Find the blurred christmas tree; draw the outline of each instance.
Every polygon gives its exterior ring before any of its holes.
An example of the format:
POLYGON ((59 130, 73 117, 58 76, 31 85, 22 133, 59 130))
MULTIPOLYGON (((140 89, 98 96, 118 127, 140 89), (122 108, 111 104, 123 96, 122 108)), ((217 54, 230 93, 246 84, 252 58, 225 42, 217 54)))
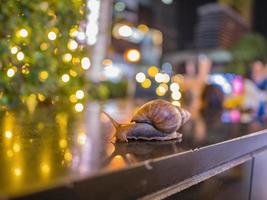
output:
POLYGON ((89 58, 85 57, 86 50, 84 45, 78 42, 76 37, 79 33, 81 21, 85 18, 86 6, 83 0, 17 0, 10 1, 0 0, 0 100, 0 105, 13 106, 23 103, 27 104, 27 101, 34 102, 46 102, 50 103, 65 102, 79 103, 84 97, 85 93, 83 87, 85 84, 85 72, 90 66, 90 62, 89 58))

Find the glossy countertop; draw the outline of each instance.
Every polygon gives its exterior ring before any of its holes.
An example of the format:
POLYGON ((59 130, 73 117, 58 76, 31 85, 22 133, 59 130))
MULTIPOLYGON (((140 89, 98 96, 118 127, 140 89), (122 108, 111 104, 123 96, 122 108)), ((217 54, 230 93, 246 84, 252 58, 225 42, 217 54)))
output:
POLYGON ((143 101, 123 100, 117 100, 104 103, 90 102, 87 105, 82 113, 77 113, 71 110, 51 106, 36 108, 34 112, 30 113, 26 110, 21 110, 1 112, 0 121, 1 132, 0 137, 0 197, 11 196, 17 196, 45 189, 66 182, 88 178, 95 175, 105 173, 109 173, 115 170, 119 170, 136 165, 144 161, 180 153, 190 150, 217 143, 244 135, 266 128, 262 125, 255 123, 242 123, 238 122, 232 123, 223 123, 221 117, 211 113, 211 116, 203 117, 193 117, 180 131, 183 135, 182 141, 177 140, 167 141, 131 141, 128 143, 115 142, 113 137, 114 129, 109 120, 100 110, 104 110, 120 122, 126 122, 130 120, 133 113, 143 101))

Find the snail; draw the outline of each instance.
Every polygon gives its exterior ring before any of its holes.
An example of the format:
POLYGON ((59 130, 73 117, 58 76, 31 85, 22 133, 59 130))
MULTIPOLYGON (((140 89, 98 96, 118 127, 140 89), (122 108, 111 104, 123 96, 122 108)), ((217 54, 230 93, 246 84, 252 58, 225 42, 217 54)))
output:
POLYGON ((177 107, 173 105, 169 102, 164 100, 153 100, 140 107, 137 111, 133 116, 131 122, 127 124, 121 124, 116 121, 110 116, 104 112, 110 120, 114 126, 116 130, 114 137, 118 140, 128 142, 128 139, 158 140, 169 140, 174 139, 181 138, 181 134, 176 132, 182 125, 188 121, 191 116, 189 112, 184 109, 177 107))

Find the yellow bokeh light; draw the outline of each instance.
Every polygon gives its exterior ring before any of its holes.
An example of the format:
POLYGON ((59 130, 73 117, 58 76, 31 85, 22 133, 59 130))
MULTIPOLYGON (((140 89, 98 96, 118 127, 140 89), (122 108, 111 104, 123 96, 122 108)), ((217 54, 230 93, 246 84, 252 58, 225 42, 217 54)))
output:
POLYGON ((72 159, 72 154, 70 152, 66 152, 64 155, 64 159, 67 161, 71 161, 72 159))
POLYGON ((61 139, 59 142, 59 147, 62 148, 66 148, 68 144, 66 140, 65 139, 61 139))
POLYGON ((48 164, 44 163, 43 162, 40 166, 40 168, 42 172, 42 173, 46 174, 50 172, 50 168, 48 164))
POLYGON ((182 96, 180 92, 179 91, 177 92, 172 92, 171 96, 172 98, 172 99, 176 100, 180 100, 181 96, 182 96))
POLYGON ((63 74, 61 78, 63 82, 67 83, 70 79, 70 76, 67 74, 63 74))
POLYGON ((135 76, 137 82, 141 83, 145 81, 146 79, 146 77, 144 73, 142 72, 140 72, 136 74, 136 78, 135 76))
POLYGON ((41 71, 39 74, 39 80, 41 81, 45 81, 48 77, 49 75, 47 71, 41 71))
POLYGON ((70 39, 67 45, 68 49, 72 50, 72 51, 76 49, 77 49, 78 45, 78 44, 75 40, 71 39, 71 41, 70 39))
POLYGON ((162 86, 160 86, 156 88, 156 94, 159 96, 164 96, 166 93, 166 89, 162 86))
POLYGON ((29 66, 29 64, 27 63, 21 67, 21 70, 22 74, 26 75, 30 73, 29 66))
POLYGON ((26 38, 28 35, 28 31, 26 29, 23 29, 19 30, 18 34, 19 32, 19 36, 24 37, 22 38, 26 38))
POLYGON ((80 58, 79 57, 75 57, 72 59, 72 63, 76 65, 78 65, 80 62, 80 58))
POLYGON ((104 65, 112 65, 112 60, 110 59, 104 59, 102 63, 104 65))
POLYGON ((13 157, 14 154, 12 150, 8 150, 7 152, 7 156, 10 158, 13 157))
POLYGON ((149 31, 149 30, 148 26, 144 24, 140 24, 140 26, 139 24, 137 28, 141 31, 145 33, 149 31))
POLYGON ((48 39, 53 41, 54 40, 58 37, 57 36, 55 32, 54 31, 50 31, 48 34, 48 39))
POLYGON ((43 42, 42 44, 41 42, 40 49, 44 51, 48 49, 48 44, 43 42))
POLYGON ((17 54, 17 58, 20 62, 21 61, 24 59, 24 53, 22 52, 18 52, 17 54))
POLYGON ((75 94, 71 94, 73 95, 70 95, 69 99, 71 103, 75 103, 79 100, 77 99, 75 94))
POLYGON ((21 148, 19 144, 15 143, 13 146, 13 151, 15 152, 19 152, 21 148))
POLYGON ((138 62, 140 60, 141 56, 141 55, 138 49, 130 49, 126 51, 125 54, 125 59, 130 62, 138 62))
POLYGON ((76 77, 78 75, 76 71, 71 69, 70 71, 69 69, 69 73, 72 77, 76 77))
POLYGON ((7 70, 7 76, 11 78, 12 77, 15 75, 15 70, 12 68, 11 68, 7 70))
POLYGON ((72 37, 76 37, 78 35, 78 31, 76 27, 72 28, 71 28, 69 32, 69 35, 72 37))
POLYGON ((82 90, 78 90, 77 92, 76 90, 76 95, 77 99, 82 99, 84 96, 84 92, 82 90))
POLYGON ((149 88, 151 86, 151 82, 150 79, 144 79, 146 80, 141 83, 141 84, 143 88, 149 88))
POLYGON ((12 138, 12 132, 10 131, 5 131, 5 137, 9 139, 12 138))
POLYGON ((149 76, 154 78, 155 77, 158 72, 159 74, 159 71, 157 67, 155 66, 150 66, 147 71, 149 76))
POLYGON ((81 60, 81 67, 85 70, 89 69, 91 65, 90 59, 87 57, 83 57, 81 60))
POLYGON ((16 54, 18 51, 18 47, 14 46, 15 47, 12 47, 10 51, 11 51, 12 54, 16 54))
POLYGON ((166 83, 161 83, 159 86, 164 88, 165 90, 165 92, 167 92, 169 87, 168 86, 166 83))
POLYGON ((14 171, 15 176, 21 176, 22 172, 20 168, 15 168, 14 171))
POLYGON ((178 101, 172 101, 172 104, 178 107, 182 106, 180 105, 182 104, 178 101))
POLYGON ((75 103, 75 111, 79 112, 83 111, 84 107, 81 103, 77 103, 76 105, 75 103))
POLYGON ((44 94, 38 93, 37 98, 38 96, 38 100, 42 102, 45 101, 46 97, 43 95, 44 94))
POLYGON ((65 62, 70 62, 72 59, 72 55, 69 53, 67 53, 62 56, 62 60, 65 62))
POLYGON ((184 79, 183 75, 179 74, 174 75, 171 79, 173 83, 174 82, 181 84, 184 80, 184 79))

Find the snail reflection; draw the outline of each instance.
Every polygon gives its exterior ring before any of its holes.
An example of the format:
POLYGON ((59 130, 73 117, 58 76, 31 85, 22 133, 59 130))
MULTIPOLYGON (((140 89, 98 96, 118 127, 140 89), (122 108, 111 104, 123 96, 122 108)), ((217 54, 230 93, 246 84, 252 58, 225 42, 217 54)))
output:
POLYGON ((110 143, 108 146, 109 148, 107 149, 112 149, 112 151, 111 152, 107 152, 107 157, 103 162, 103 166, 107 169, 116 169, 124 167, 125 165, 129 165, 137 163, 144 160, 172 154, 181 152, 183 149, 180 144, 182 140, 181 141, 181 138, 177 139, 164 141, 156 141, 158 142, 150 141, 138 141, 140 140, 129 142, 130 143, 115 142, 114 144, 110 143))

